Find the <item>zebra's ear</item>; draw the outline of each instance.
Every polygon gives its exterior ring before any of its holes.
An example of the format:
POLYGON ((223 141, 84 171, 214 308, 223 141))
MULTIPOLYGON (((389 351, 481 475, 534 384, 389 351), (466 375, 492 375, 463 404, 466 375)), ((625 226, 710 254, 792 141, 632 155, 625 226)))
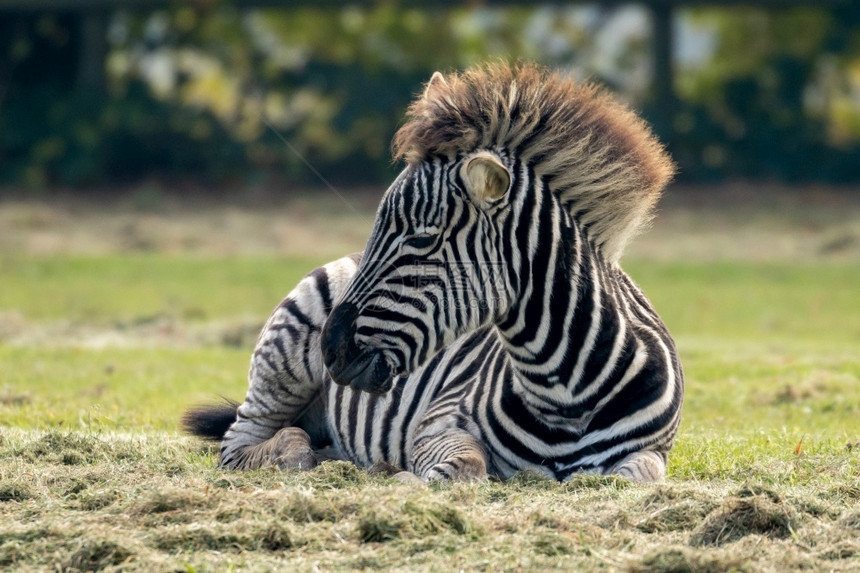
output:
POLYGON ((472 199, 478 204, 488 200, 492 201, 500 199, 507 193, 511 183, 511 176, 508 170, 497 157, 488 152, 480 152, 466 160, 461 168, 460 175, 472 199))
POLYGON ((434 91, 440 88, 448 86, 447 82, 442 74, 438 71, 433 73, 430 79, 426 85, 423 95, 423 99, 430 99, 434 91))

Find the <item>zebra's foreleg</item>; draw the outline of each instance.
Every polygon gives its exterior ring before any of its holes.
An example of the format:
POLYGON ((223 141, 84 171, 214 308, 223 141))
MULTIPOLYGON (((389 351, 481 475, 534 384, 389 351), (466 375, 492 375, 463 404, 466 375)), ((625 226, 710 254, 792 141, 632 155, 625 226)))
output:
MULTIPOLYGON (((321 407, 315 407, 321 392, 322 376, 303 370, 299 370, 290 364, 291 357, 284 355, 285 348, 301 348, 305 345, 285 345, 278 332, 264 332, 252 359, 248 391, 244 401, 237 409, 236 420, 224 435, 221 447, 220 466, 229 469, 256 469, 270 465, 276 465, 283 468, 309 469, 317 464, 312 462, 311 434, 317 434, 325 427, 324 420, 318 419, 325 414, 321 407)), ((309 333, 305 335, 314 342, 318 341, 318 334, 309 333)), ((325 442, 324 437, 315 436, 318 442, 325 442)))
MULTIPOLYGON (((319 326, 306 319, 301 323, 296 319, 301 301, 288 297, 272 316, 264 329, 251 360, 248 391, 244 401, 237 407, 236 420, 224 435, 221 448, 221 466, 228 469, 255 469, 269 465, 307 469, 316 465, 312 460, 311 443, 327 443, 325 414, 320 401, 324 375, 319 349, 319 326)), ((324 320, 324 314, 315 321, 319 323, 324 320)))
POLYGON ((323 403, 323 387, 326 376, 320 346, 320 332, 331 310, 332 301, 339 297, 354 274, 361 256, 357 254, 339 259, 309 273, 284 299, 273 312, 263 329, 253 354, 248 378, 249 386, 244 402, 238 406, 235 420, 222 438, 220 466, 227 469, 251 469, 271 465, 287 468, 309 469, 322 458, 338 457, 339 451, 315 454, 311 447, 322 448, 332 443, 323 403))
POLYGON ((455 428, 449 428, 429 436, 420 436, 415 440, 411 466, 413 473, 426 480, 435 480, 444 479, 460 481, 467 481, 483 479, 487 476, 487 456, 484 448, 480 441, 468 432, 455 428))
POLYGON ((666 456, 657 452, 651 451, 639 451, 628 455, 616 464, 606 473, 625 477, 634 482, 643 483, 649 483, 660 482, 665 479, 666 471, 666 456))
POLYGON ((272 437, 267 440, 256 445, 245 448, 237 458, 234 469, 247 470, 276 466, 280 469, 309 470, 317 466, 321 460, 312 449, 309 435, 299 427, 287 427, 280 430, 272 437))

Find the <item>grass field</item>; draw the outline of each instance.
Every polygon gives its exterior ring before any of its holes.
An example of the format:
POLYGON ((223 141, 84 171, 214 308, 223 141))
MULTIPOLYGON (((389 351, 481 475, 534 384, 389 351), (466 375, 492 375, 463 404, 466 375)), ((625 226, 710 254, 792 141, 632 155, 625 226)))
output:
MULTIPOLYGON (((178 435, 175 422, 186 406, 223 395, 241 399, 251 347, 268 312, 303 274, 328 256, 317 244, 310 254, 205 246, 205 238, 182 236, 188 250, 148 240, 134 247, 97 247, 81 228, 69 234, 81 239, 70 248, 44 238, 46 220, 70 225, 52 210, 0 204, 0 221, 19 223, 0 230, 0 568, 19 570, 428 570, 782 571, 796 569, 848 571, 860 569, 860 279, 860 260, 851 251, 833 256, 725 256, 728 238, 716 257, 697 245, 671 251, 685 237, 666 233, 624 264, 641 284, 677 339, 688 380, 683 419, 665 485, 636 487, 620 479, 583 476, 561 485, 527 473, 505 483, 406 485, 333 461, 305 474, 271 471, 233 473, 214 470, 216 447, 178 435)), ((661 217, 670 229, 685 229, 682 216, 670 210, 661 217)), ((839 227, 857 212, 838 207, 839 227)), ((794 226, 804 213, 794 211, 782 217, 794 226)), ((767 239, 785 246, 778 229, 767 239)), ((834 239, 824 227, 822 245, 834 239)), ((816 211, 816 225, 829 219, 816 211)), ((299 228, 291 237, 314 233, 299 228)))

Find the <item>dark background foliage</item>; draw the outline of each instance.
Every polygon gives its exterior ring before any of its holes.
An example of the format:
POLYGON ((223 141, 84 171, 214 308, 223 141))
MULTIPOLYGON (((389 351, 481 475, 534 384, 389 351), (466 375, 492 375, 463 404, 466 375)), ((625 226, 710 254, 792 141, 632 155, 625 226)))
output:
POLYGON ((336 184, 377 183, 392 176, 388 144, 411 98, 435 69, 451 70, 490 58, 532 58, 604 81, 650 118, 679 163, 681 181, 696 182, 736 178, 802 182, 851 183, 860 178, 860 6, 852 2, 835 7, 703 9, 680 11, 675 23, 707 35, 712 49, 692 65, 676 65, 675 98, 656 101, 648 80, 649 28, 618 37, 612 62, 599 64, 605 38, 622 9, 565 7, 420 10, 393 6, 241 11, 223 3, 207 8, 182 7, 150 13, 115 12, 106 17, 104 82, 81 81, 82 33, 78 13, 0 12, 0 182, 9 186, 36 188, 122 184, 153 178, 194 179, 208 184, 256 182, 273 174, 303 183, 316 182, 315 170, 336 184))

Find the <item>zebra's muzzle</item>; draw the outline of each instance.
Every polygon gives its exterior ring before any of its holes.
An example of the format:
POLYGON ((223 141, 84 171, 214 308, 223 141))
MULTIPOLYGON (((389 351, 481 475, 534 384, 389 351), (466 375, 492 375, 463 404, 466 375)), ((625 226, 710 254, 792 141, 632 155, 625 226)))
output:
POLYGON ((329 371, 335 381, 342 385, 350 385, 354 390, 363 391, 374 394, 381 394, 391 390, 393 379, 391 368, 384 356, 381 352, 369 350, 365 352, 336 375, 330 369, 329 371))
POLYGON ((348 385, 357 390, 377 394, 385 393, 391 389, 394 376, 394 369, 382 351, 367 347, 360 347, 355 341, 355 324, 358 313, 356 305, 349 303, 343 303, 334 308, 323 328, 321 335, 321 348, 325 366, 333 380, 340 385, 348 385))

